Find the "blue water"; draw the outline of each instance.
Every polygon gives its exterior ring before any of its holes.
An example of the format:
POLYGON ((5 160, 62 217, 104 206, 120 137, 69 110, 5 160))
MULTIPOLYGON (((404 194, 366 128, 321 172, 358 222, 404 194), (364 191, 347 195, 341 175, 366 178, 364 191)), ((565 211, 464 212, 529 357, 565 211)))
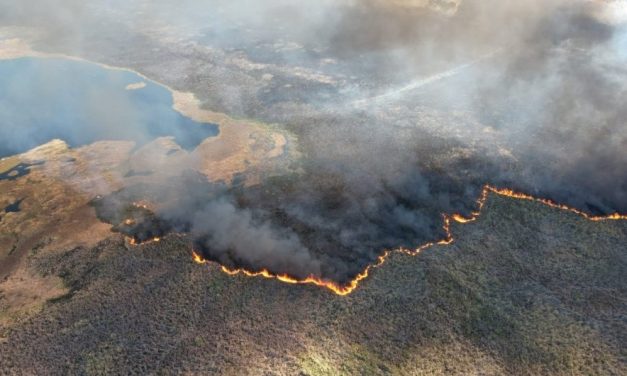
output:
POLYGON ((66 141, 72 148, 101 140, 131 140, 140 146, 158 137, 172 136, 181 147, 191 151, 206 138, 218 135, 218 125, 195 122, 172 109, 172 95, 168 89, 127 71, 107 69, 96 64, 60 59, 21 58, 12 60, 0 61, 0 157, 21 153, 41 144, 56 138, 66 141), (126 90, 126 85, 145 81, 146 87, 136 90, 126 90))

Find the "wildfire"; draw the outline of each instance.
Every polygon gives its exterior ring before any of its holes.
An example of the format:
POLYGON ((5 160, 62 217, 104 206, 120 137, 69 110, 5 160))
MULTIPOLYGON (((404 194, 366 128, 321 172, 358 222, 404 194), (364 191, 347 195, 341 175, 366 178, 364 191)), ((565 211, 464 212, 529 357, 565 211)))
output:
POLYGON ((192 255, 193 261, 199 264, 203 264, 208 263, 206 262, 208 261, 203 258, 197 253, 193 250, 192 251, 192 255))
MULTIPOLYGON (((324 279, 311 275, 303 279, 298 279, 286 274, 275 274, 266 269, 259 271, 251 271, 243 269, 230 269, 222 264, 220 267, 221 271, 232 276, 242 274, 248 277, 260 277, 268 279, 275 279, 285 283, 294 284, 313 284, 317 286, 328 288, 336 294, 343 296, 350 294, 358 286, 359 282, 367 277, 370 270, 383 264, 390 253, 388 250, 383 255, 379 256, 377 262, 370 265, 350 282, 346 285, 342 286, 332 281, 324 279)), ((209 262, 195 251, 192 251, 192 257, 193 261, 199 264, 205 264, 209 262)))
POLYGON ((147 244, 155 242, 160 242, 162 238, 158 237, 154 237, 154 238, 143 241, 138 242, 134 237, 127 237, 127 240, 129 244, 135 246, 141 244, 147 244))
POLYGON ((594 216, 577 209, 561 204, 556 203, 548 199, 532 197, 533 196, 518 192, 505 188, 498 188, 488 185, 486 185, 483 189, 503 196, 519 199, 539 202, 553 208, 568 211, 579 215, 589 220, 594 221, 621 220, 627 220, 627 215, 618 213, 614 213, 606 216, 594 216))
POLYGON ((140 202, 133 202, 132 205, 133 206, 137 208, 139 208, 149 210, 149 206, 147 204, 140 202))
MULTIPOLYGON (((340 285, 334 282, 311 275, 303 279, 299 279, 285 274, 275 274, 266 269, 259 271, 251 271, 243 269, 230 269, 224 265, 219 266, 223 272, 232 276, 240 274, 250 277, 262 277, 268 279, 275 279, 285 283, 296 284, 311 284, 329 289, 334 293, 341 296, 345 296, 353 292, 358 286, 360 282, 368 277, 371 270, 384 264, 387 258, 394 252, 404 253, 408 255, 415 256, 424 250, 435 245, 448 245, 454 242, 450 227, 451 219, 459 223, 469 223, 478 219, 490 193, 512 198, 538 202, 556 209, 572 212, 592 221, 621 220, 627 220, 627 215, 616 213, 606 216, 593 216, 574 208, 559 204, 547 199, 535 197, 505 188, 499 188, 489 185, 485 185, 479 197, 476 201, 477 208, 469 217, 465 217, 460 214, 443 215, 443 229, 446 235, 443 239, 424 244, 413 250, 402 248, 391 251, 386 251, 377 258, 376 262, 368 266, 346 285, 340 285)), ((205 264, 209 262, 192 249, 192 260, 199 264, 205 264)))

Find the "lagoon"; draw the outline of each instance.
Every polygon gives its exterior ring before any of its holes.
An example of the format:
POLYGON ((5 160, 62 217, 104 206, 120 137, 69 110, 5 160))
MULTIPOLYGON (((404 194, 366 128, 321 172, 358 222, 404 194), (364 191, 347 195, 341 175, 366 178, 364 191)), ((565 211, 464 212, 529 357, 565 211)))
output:
POLYGON ((74 148, 101 140, 123 140, 134 141, 138 147, 159 137, 170 136, 184 149, 192 150, 208 137, 216 136, 219 131, 217 124, 200 123, 184 116, 173 108, 172 93, 168 88, 148 80, 133 72, 120 69, 110 69, 94 63, 58 58, 33 58, 29 57, 0 61, 0 157, 21 153, 53 139, 61 139, 74 148))

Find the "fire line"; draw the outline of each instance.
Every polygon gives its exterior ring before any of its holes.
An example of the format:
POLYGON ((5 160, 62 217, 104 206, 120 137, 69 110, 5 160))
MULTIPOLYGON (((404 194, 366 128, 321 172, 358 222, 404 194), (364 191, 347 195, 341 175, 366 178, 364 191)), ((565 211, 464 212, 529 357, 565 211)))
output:
MULTIPOLYGON (((616 213, 605 216, 595 216, 565 205, 556 203, 548 199, 539 198, 506 188, 499 188, 485 184, 479 197, 476 201, 478 207, 468 218, 459 214, 443 215, 444 220, 443 227, 446 235, 443 239, 426 243, 413 250, 401 248, 392 251, 388 250, 378 257, 375 263, 368 266, 346 285, 340 285, 333 281, 311 275, 303 279, 299 279, 285 274, 275 274, 266 269, 259 271, 251 271, 243 269, 230 269, 220 264, 221 271, 229 275, 236 275, 240 274, 250 277, 261 277, 269 279, 275 279, 285 283, 296 284, 311 284, 329 289, 334 293, 341 296, 345 296, 353 292, 358 286, 361 281, 367 278, 372 270, 384 264, 386 260, 392 253, 399 252, 414 256, 426 249, 436 245, 447 245, 454 242, 450 227, 451 220, 460 223, 469 223, 478 219, 490 193, 496 194, 501 196, 523 200, 538 202, 556 209, 568 211, 581 216, 588 220, 595 221, 618 220, 627 220, 627 215, 616 213)), ((192 249, 193 261, 199 264, 205 264, 210 262, 192 249)))

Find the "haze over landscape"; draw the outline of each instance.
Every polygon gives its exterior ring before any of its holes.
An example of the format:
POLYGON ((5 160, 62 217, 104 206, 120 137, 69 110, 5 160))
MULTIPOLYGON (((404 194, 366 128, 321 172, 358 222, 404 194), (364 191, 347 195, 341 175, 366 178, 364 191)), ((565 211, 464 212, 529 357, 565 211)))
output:
POLYGON ((526 0, 327 0, 294 2, 285 0, 117 1, 0 1, 0 370, 17 374, 185 373, 190 374, 619 374, 626 372, 627 246, 627 2, 620 0, 526 0), (570 329, 543 330, 560 322, 570 329))

